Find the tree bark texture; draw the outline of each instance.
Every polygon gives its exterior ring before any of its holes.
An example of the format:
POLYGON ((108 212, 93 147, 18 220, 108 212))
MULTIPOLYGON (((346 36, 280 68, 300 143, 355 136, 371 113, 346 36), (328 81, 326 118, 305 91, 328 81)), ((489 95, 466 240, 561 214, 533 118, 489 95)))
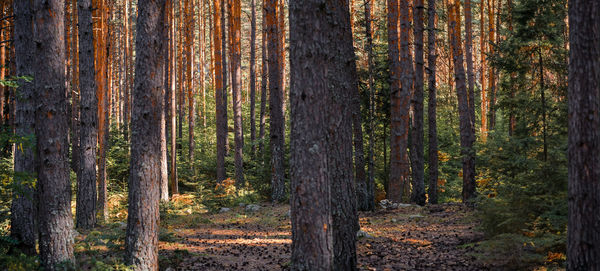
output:
POLYGON ((235 152, 235 178, 236 184, 239 188, 244 185, 243 162, 243 147, 244 143, 243 136, 242 111, 242 99, 241 66, 241 0, 233 0, 232 11, 232 28, 230 28, 232 39, 231 43, 232 45, 232 74, 233 72, 232 96, 234 119, 234 130, 235 152))
POLYGON ((414 56, 415 68, 414 73, 415 77, 414 84, 414 91, 412 99, 413 109, 413 113, 411 129, 411 150, 412 176, 412 188, 411 201, 419 205, 425 205, 426 199, 425 195, 424 174, 424 111, 424 58, 423 54, 424 26, 424 0, 415 0, 413 4, 414 28, 414 56))
POLYGON ((64 67, 65 55, 63 35, 64 29, 64 0, 35 0, 33 4, 34 16, 34 33, 33 38, 36 45, 34 52, 36 58, 33 68, 35 92, 36 114, 35 112, 36 156, 37 187, 39 198, 39 248, 41 264, 46 270, 54 270, 60 262, 74 261, 73 250, 73 239, 72 235, 73 225, 71 210, 71 189, 69 175, 67 136, 68 130, 68 123, 66 111, 67 105, 65 87, 65 71, 64 67))
POLYGON ((221 19, 222 11, 222 0, 214 0, 214 22, 215 26, 213 31, 214 37, 215 73, 215 97, 216 109, 217 157, 217 181, 220 182, 226 179, 225 165, 227 127, 226 91, 224 83, 226 79, 224 75, 224 69, 226 69, 226 65, 223 65, 224 51, 222 47, 224 44, 223 39, 224 33, 224 26, 221 19))
POLYGON ((161 125, 164 102, 163 91, 163 72, 164 58, 163 54, 165 13, 165 0, 140 0, 138 6, 137 34, 136 43, 137 48, 135 84, 133 96, 132 118, 131 169, 129 183, 129 201, 127 231, 125 243, 126 247, 126 262, 137 270, 158 270, 159 199, 161 177, 161 125))
MULTIPOLYGON (((11 236, 20 242, 19 249, 29 255, 35 255, 38 230, 36 221, 37 217, 37 207, 35 187, 26 181, 34 178, 35 169, 34 158, 34 146, 22 145, 15 147, 14 160, 15 181, 19 184, 22 190, 13 192, 11 208, 11 236)), ((16 70, 16 76, 33 76, 34 54, 35 49, 33 39, 33 11, 31 7, 31 1, 13 1, 14 23, 14 39, 16 70)), ((15 100, 16 117, 14 122, 16 135, 20 137, 28 137, 33 140, 28 144, 33 144, 35 113, 35 106, 34 83, 22 80, 18 89, 21 99, 15 100)))
POLYGON ((268 66, 269 86, 270 132, 271 168, 272 201, 282 201, 285 197, 284 163, 283 165, 284 153, 284 128, 283 99, 283 91, 281 88, 281 76, 279 52, 279 37, 277 16, 278 12, 278 0, 266 0, 266 11, 268 38, 268 66))
POLYGON ((569 37, 570 42, 568 96, 569 108, 568 171, 569 177, 568 194, 567 270, 600 270, 600 216, 596 215, 600 212, 600 114, 600 2, 593 0, 570 0, 568 15, 570 28, 569 37))
POLYGON ((328 166, 328 136, 327 122, 329 117, 328 98, 331 94, 326 75, 332 57, 328 45, 331 26, 327 20, 327 10, 320 8, 326 0, 313 0, 307 1, 291 0, 290 5, 290 68, 291 152, 290 167, 291 191, 292 251, 292 270, 333 270, 333 231, 331 211, 331 179, 328 166))
POLYGON ((450 21, 450 43, 454 64, 455 85, 458 100, 459 112, 460 140, 462 160, 463 178, 462 200, 466 203, 475 197, 475 181, 474 154, 472 148, 472 140, 468 101, 468 94, 465 79, 464 62, 460 34, 460 2, 457 0, 449 0, 448 5, 450 21))
POLYGON ((428 199, 430 204, 437 204, 438 202, 437 188, 438 176, 438 150, 437 127, 437 122, 436 118, 437 114, 436 83, 436 61, 437 57, 436 50, 436 7, 435 0, 428 0, 428 74, 428 86, 429 90, 428 105, 428 145, 429 143, 428 156, 429 166, 428 170, 429 176, 428 199))
POLYGON ((96 89, 94 59, 93 29, 92 16, 92 5, 91 0, 80 0, 78 4, 80 55, 79 59, 81 108, 80 109, 80 163, 78 167, 79 172, 77 185, 76 226, 80 228, 88 229, 94 227, 96 222, 97 192, 96 182, 97 178, 96 171, 96 159, 98 128, 98 120, 97 109, 98 99, 96 95, 96 89))

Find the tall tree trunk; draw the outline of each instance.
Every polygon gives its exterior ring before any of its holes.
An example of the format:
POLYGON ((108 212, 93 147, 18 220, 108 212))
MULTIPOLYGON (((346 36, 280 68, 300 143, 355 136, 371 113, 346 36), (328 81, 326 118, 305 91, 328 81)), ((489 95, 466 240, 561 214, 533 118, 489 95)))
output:
POLYGON ((472 149, 472 130, 469 124, 470 122, 467 91, 466 87, 463 54, 462 55, 460 32, 460 2, 457 0, 449 0, 448 6, 451 30, 450 37, 450 44, 454 61, 454 70, 455 76, 457 97, 458 97, 460 125, 460 140, 462 160, 463 179, 462 198, 465 204, 475 197, 475 184, 474 153, 472 149))
MULTIPOLYGON (((164 39, 167 41, 163 48, 164 50, 164 68, 163 94, 165 98, 164 101, 165 104, 163 112, 163 119, 161 122, 161 172, 160 195, 160 200, 164 202, 169 202, 169 163, 172 162, 168 157, 167 145, 171 144, 166 142, 169 140, 168 130, 171 121, 170 102, 170 98, 172 92, 170 88, 172 75, 174 71, 171 65, 173 56, 171 42, 172 16, 172 7, 173 3, 172 0, 166 0, 165 9, 164 39)), ((173 155, 172 149, 170 154, 173 155)), ((172 174, 175 171, 171 171, 172 174)))
POLYGON ((328 164, 331 183, 331 202, 333 226, 334 267, 338 270, 357 270, 356 239, 356 233, 359 229, 356 196, 355 182, 353 173, 352 134, 352 120, 353 108, 350 106, 358 91, 358 87, 355 58, 350 20, 349 5, 348 0, 327 0, 325 7, 328 16, 326 18, 331 27, 326 49, 331 54, 328 70, 333 71, 326 73, 329 92, 326 102, 329 104, 327 133, 328 137, 328 164))
POLYGON ((480 69, 481 101, 481 139, 485 142, 487 138, 488 128, 487 116, 488 114, 488 107, 486 85, 486 48, 487 42, 485 38, 485 30, 484 26, 485 22, 485 0, 481 0, 480 7, 480 69))
POLYGON ((600 270, 600 234, 598 226, 600 222, 600 216, 596 215, 600 212, 600 169, 600 118, 599 114, 600 98, 600 19, 598 15, 600 11, 600 2, 593 0, 570 0, 569 5, 568 17, 570 30, 569 39, 570 44, 568 98, 569 107, 568 172, 568 207, 567 270, 600 270))
POLYGON ((474 97, 475 80, 473 62, 473 42, 472 31, 473 33, 472 24, 471 0, 464 0, 465 14, 465 47, 466 57, 468 96, 469 116, 470 120, 469 124, 472 130, 471 135, 472 145, 475 141, 475 108, 474 97))
POLYGON ((361 201, 359 201, 359 209, 372 211, 375 209, 374 186, 374 147, 375 143, 374 124, 375 102, 374 74, 373 38, 372 30, 373 24, 372 14, 373 6, 373 0, 365 0, 364 2, 365 10, 364 8, 365 16, 365 34, 367 38, 367 43, 368 71, 369 77, 368 81, 369 89, 369 137, 368 180, 366 190, 367 192, 364 201, 364 208, 360 208, 361 201))
POLYGON ((195 25, 193 0, 185 0, 185 7, 186 29, 185 34, 186 44, 186 84, 188 100, 188 157, 191 167, 193 173, 194 171, 194 150, 195 146, 194 137, 195 115, 194 80, 194 35, 195 25))
POLYGON ((71 190, 67 158, 68 146, 64 145, 67 141, 68 123, 66 112, 65 74, 64 65, 65 56, 63 36, 64 26, 64 2, 60 0, 35 0, 33 4, 34 18, 33 39, 36 44, 34 52, 36 59, 33 66, 36 108, 35 113, 36 157, 37 188, 39 197, 39 247, 41 263, 46 270, 54 270, 60 262, 74 260, 73 251, 73 239, 72 235, 73 225, 71 210, 71 190))
POLYGON ((214 0, 214 22, 215 26, 213 31, 214 37, 215 73, 215 97, 216 109, 217 157, 217 181, 220 182, 226 178, 225 165, 227 126, 226 91, 224 83, 226 79, 225 74, 222 70, 226 69, 226 65, 223 65, 224 52, 223 47, 224 27, 221 16, 223 12, 222 9, 223 0, 214 0))
POLYGON ((329 98, 332 94, 328 86, 327 71, 331 52, 328 43, 330 39, 329 34, 331 27, 327 21, 327 9, 321 8, 322 0, 304 1, 292 0, 289 5, 290 19, 290 79, 291 134, 290 138, 291 156, 290 160, 292 241, 292 270, 330 270, 334 269, 333 254, 333 233, 331 199, 331 179, 328 166, 328 139, 323 135, 328 133, 328 125, 326 121, 329 117, 329 98))
MULTIPOLYGON (((494 129, 494 103, 495 81, 495 75, 493 67, 488 67, 488 100, 487 98, 488 127, 489 131, 494 129)), ((495 0, 487 0, 488 16, 488 40, 489 46, 488 55, 494 55, 495 31, 494 16, 495 0)))
POLYGON ((233 69, 232 72, 233 77, 232 80, 232 96, 234 119, 235 153, 235 178, 236 184, 239 188, 244 185, 243 163, 243 147, 244 143, 243 138, 242 113, 242 103, 241 98, 242 94, 241 89, 242 85, 241 80, 241 0, 233 0, 232 11, 232 22, 233 28, 230 28, 232 40, 231 39, 232 49, 232 58, 231 60, 233 69))
POLYGON ((410 69, 411 61, 404 59, 409 55, 408 46, 408 5, 407 0, 403 0, 402 8, 398 6, 398 0, 388 0, 388 49, 390 62, 391 78, 390 88, 391 94, 391 129, 390 144, 391 148, 390 161, 390 175, 387 198, 397 202, 408 201, 408 195, 405 188, 409 186, 410 174, 410 166, 407 152, 409 124, 409 107, 411 90, 405 82, 408 78, 406 68, 410 69), (401 38, 398 34, 398 17, 399 7, 402 11, 401 19, 404 26, 400 28, 404 31, 401 38), (399 47, 399 37, 404 43, 402 47, 403 52, 402 63, 399 62, 400 56, 399 47))
POLYGON ((166 7, 169 9, 170 31, 169 47, 170 49, 170 66, 171 72, 169 80, 170 84, 169 88, 170 100, 169 107, 170 105, 170 141, 171 159, 170 163, 171 167, 170 184, 171 195, 178 194, 178 181, 177 158, 177 137, 176 133, 177 129, 177 98, 176 79, 177 55, 175 37, 176 39, 176 23, 174 13, 174 2, 172 2, 166 7))
POLYGON ((284 122, 283 105, 283 93, 281 81, 281 70, 279 54, 280 47, 277 16, 278 12, 278 0, 266 0, 266 11, 268 38, 268 58, 269 91, 270 126, 271 169, 272 201, 282 201, 285 196, 285 186, 283 161, 284 157, 284 139, 283 126, 284 122))
MULTIPOLYGON (((13 193, 11 208, 11 236, 19 242, 19 249, 29 255, 36 255, 36 241, 38 236, 37 219, 37 200, 34 186, 25 182, 31 180, 15 178, 15 183, 22 185, 21 193, 13 193)), ((34 57, 35 49, 33 37, 33 10, 29 1, 13 1, 14 23, 14 39, 16 70, 16 76, 33 76, 35 61, 34 57)), ((32 137, 34 133, 35 111, 35 92, 34 83, 21 80, 18 89, 21 98, 14 101, 16 114, 15 119, 15 135, 21 137, 32 137)), ((34 149, 32 145, 23 144, 23 148, 15 148, 14 159, 14 166, 15 176, 27 176, 33 180, 35 174, 34 149)))
MULTIPOLYGON (((227 14, 226 9, 225 0, 221 0, 221 22, 222 30, 221 47, 222 53, 221 51, 222 59, 221 57, 222 65, 222 75, 223 93, 222 91, 223 102, 222 104, 223 108, 222 112, 223 116, 223 123, 224 135, 225 156, 229 155, 230 148, 229 143, 229 136, 228 115, 227 104, 228 88, 227 86, 230 79, 229 73, 230 69, 228 69, 227 60, 227 44, 228 40, 227 38, 226 23, 227 14)), ((222 175, 225 176, 225 174, 222 175)))
POLYGON ((251 16, 250 51, 249 70, 250 104, 250 128, 251 152, 253 156, 255 154, 256 128, 256 115, 255 111, 256 103, 256 47, 256 15, 255 0, 251 0, 251 16))
MULTIPOLYGON (((286 89, 286 49, 285 51, 286 43, 285 20, 285 0, 278 0, 277 17, 277 27, 279 47, 278 55, 279 59, 280 82, 281 86, 280 87, 282 95, 282 107, 283 115, 285 116, 286 109, 286 105, 285 98, 287 96, 286 89)), ((283 132, 285 135, 285 120, 282 125, 283 132)))
POLYGON ((160 164, 161 156, 161 125, 164 102, 163 92, 164 38, 164 31, 166 0, 139 0, 136 45, 137 50, 135 86, 133 96, 131 152, 131 169, 129 183, 129 201, 127 231, 125 243, 126 247, 126 262, 137 270, 158 270, 159 199, 159 187, 161 180, 160 164))
POLYGON ((414 112, 411 125, 411 150, 412 176, 412 188, 411 201, 421 205, 425 205, 426 199, 425 195, 424 174, 424 136, 423 127, 424 111, 423 107, 424 99, 424 58, 423 54, 424 26, 424 0, 415 0, 413 5, 414 27, 414 47, 415 69, 414 94, 411 101, 413 105, 414 112))
POLYGON ((88 229, 94 227, 96 222, 97 193, 96 180, 96 163, 97 139, 98 133, 97 129, 98 119, 97 110, 98 98, 96 95, 96 84, 95 80, 93 34, 92 11, 92 5, 91 0, 79 0, 78 5, 79 20, 80 74, 81 106, 80 110, 81 114, 80 125, 80 160, 77 187, 76 224, 78 228, 88 229))
POLYGON ((262 11, 262 27, 261 34, 262 32, 261 51, 262 55, 261 60, 261 102, 260 113, 259 136, 259 145, 258 149, 260 154, 264 156, 263 149, 265 133, 266 113, 267 94, 268 84, 268 76, 267 41, 266 6, 266 2, 267 1, 263 0, 262 11))
MULTIPOLYGON (((356 193, 358 209, 363 210, 369 210, 369 202, 370 200, 368 190, 369 182, 368 184, 365 168, 364 146, 362 125, 362 121, 359 85, 357 79, 358 78, 355 59, 349 59, 350 64, 347 65, 351 70, 349 71, 351 79, 351 84, 350 88, 351 94, 352 128, 353 136, 355 172, 356 193)), ((347 48, 349 55, 355 56, 353 44, 352 27, 352 11, 349 14, 349 35, 348 35, 351 48, 347 48)), ((351 8, 353 3, 349 2, 349 4, 351 8)))
POLYGON ((428 86, 429 90, 428 105, 428 142, 429 146, 428 153, 429 165, 428 169, 429 175, 429 182, 428 199, 430 204, 437 204, 438 202, 437 188, 438 174, 438 149, 437 128, 436 117, 437 113, 436 86, 436 61, 437 57, 436 50, 436 9, 435 0, 428 0, 428 65, 428 86))

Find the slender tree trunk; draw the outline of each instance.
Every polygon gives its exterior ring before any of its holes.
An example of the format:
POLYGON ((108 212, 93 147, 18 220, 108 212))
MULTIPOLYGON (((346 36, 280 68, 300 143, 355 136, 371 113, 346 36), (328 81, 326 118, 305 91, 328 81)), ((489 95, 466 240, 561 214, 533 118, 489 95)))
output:
POLYGON ((251 152, 253 156, 255 153, 256 127, 256 115, 255 111, 256 103, 256 47, 256 15, 255 0, 251 0, 250 6, 251 10, 251 21, 250 46, 249 75, 250 83, 249 81, 250 93, 250 128, 251 152))
POLYGON ((217 181, 220 182, 226 178, 225 165, 227 126, 226 97, 226 90, 223 82, 226 80, 225 73, 222 71, 227 68, 223 61, 224 53, 223 47, 224 27, 221 16, 223 12, 222 4, 223 0, 214 0, 214 22, 215 26, 213 31, 214 37, 215 73, 215 89, 217 144, 217 181))
POLYGON ((456 86, 459 108, 461 147, 463 178, 462 198, 465 204, 475 197, 475 185, 474 154, 472 148, 472 141, 470 121, 468 103, 468 99, 465 78, 464 63, 461 46, 460 31, 460 2, 457 0, 449 0, 448 6, 450 18, 450 44, 454 61, 454 67, 456 86))
POLYGON ((428 35, 428 86, 429 90, 428 105, 428 137, 429 147, 428 151, 429 165, 429 183, 428 198, 430 204, 437 204, 438 202, 437 188, 438 174, 438 148, 437 129, 436 116, 437 112, 436 87, 436 61, 437 57, 436 50, 436 9, 435 0, 428 0, 428 26, 429 30, 428 35))
POLYGON ((161 122, 164 121, 162 115, 164 103, 163 91, 164 39, 164 32, 166 0, 138 0, 138 13, 136 47, 137 49, 135 86, 133 95, 131 161, 131 170, 129 182, 129 201, 127 231, 125 243, 126 249, 126 262, 137 270, 158 270, 159 199, 159 186, 161 182, 161 122))
POLYGON ((485 142, 487 138, 488 129, 487 127, 488 123, 487 121, 488 107, 486 85, 486 48, 485 29, 484 25, 485 21, 485 0, 481 0, 480 7, 480 59, 481 63, 480 69, 481 79, 480 77, 481 91, 481 139, 485 142))
POLYGON ((547 161, 548 154, 547 131, 547 120, 545 90, 544 67, 542 53, 540 48, 538 52, 539 62, 540 87, 541 100, 542 112, 542 124, 543 146, 543 161, 547 161))
POLYGON ((63 145, 67 142, 68 124, 66 112, 65 74, 64 65, 65 56, 63 36, 64 26, 64 2, 60 0, 35 0, 33 4, 34 18, 33 39, 36 44, 34 53, 36 57, 33 67, 36 109, 35 114, 36 156, 37 187, 40 199, 39 206, 39 247, 41 263, 46 270, 54 270, 60 262, 74 260, 73 251, 73 239, 72 235, 73 225, 71 210, 71 190, 67 158, 68 146, 63 145))
POLYGON ((171 72, 169 80, 170 84, 169 88, 170 98, 169 96, 170 104, 169 102, 170 110, 170 138, 171 162, 170 160, 171 167, 170 186, 171 194, 174 195, 178 194, 178 182, 177 159, 177 137, 176 133, 177 129, 177 110, 176 77, 177 58, 176 53, 177 53, 175 40, 176 36, 176 23, 174 13, 174 2, 169 2, 167 8, 169 9, 170 31, 169 47, 170 49, 170 66, 171 72))
MULTIPOLYGON (((161 172, 160 195, 160 200, 164 202, 169 202, 169 166, 170 160, 168 160, 167 143, 169 137, 167 129, 171 120, 170 109, 170 99, 171 91, 170 87, 171 83, 171 74, 174 72, 171 66, 171 60, 173 56, 171 48, 171 30, 172 26, 171 22, 172 14, 172 0, 166 0, 164 27, 164 39, 167 45, 163 47, 164 51, 164 62, 163 66, 164 71, 163 92, 165 105, 163 109, 163 119, 161 122, 161 172)), ((171 149, 171 156, 173 153, 171 149)))
MULTIPOLYGON (((488 67, 488 100, 487 98, 488 128, 490 130, 494 130, 494 103, 495 81, 495 75, 493 67, 488 67)), ((494 48, 493 44, 495 43, 495 33, 494 14, 495 0, 487 0, 488 14, 488 40, 489 46, 488 55, 494 55, 494 48)))
POLYGON ((268 58, 269 62, 268 66, 269 70, 269 91, 270 126, 271 167, 272 201, 282 201, 285 196, 285 186, 283 160, 284 158, 284 140, 283 125, 284 121, 283 106, 283 93, 281 81, 281 72, 280 59, 278 54, 280 47, 277 16, 278 12, 278 0, 266 0, 266 13, 268 37, 268 58))
MULTIPOLYGON (((227 44, 228 40, 227 38, 226 23, 227 14, 226 9, 225 0, 221 0, 221 22, 222 30, 221 47, 222 53, 221 51, 222 59, 221 57, 222 65, 222 71, 223 93, 222 91, 223 102, 222 104, 223 108, 222 112, 223 116, 223 123, 222 123, 224 131, 225 152, 225 156, 229 155, 230 148, 229 143, 229 135, 228 115, 227 104, 228 88, 227 86, 230 78, 229 73, 230 69, 228 69, 227 60, 227 44)), ((225 171, 225 169, 222 170, 225 171)))
POLYGON ((411 101, 413 105, 413 113, 411 129, 411 151, 412 177, 412 188, 411 201, 424 206, 426 199, 425 195, 424 174, 424 136, 423 127, 424 111, 423 107, 424 100, 423 96, 424 86, 424 58, 423 54, 424 24, 424 0, 415 0, 413 8, 414 24, 414 47, 415 69, 414 94, 411 101))
POLYGON ((369 153, 368 164, 369 162, 368 172, 367 193, 366 193, 364 209, 359 207, 359 209, 372 211, 375 209, 374 186, 374 147, 375 143, 374 126, 375 100, 374 75, 373 76, 374 70, 373 42, 372 25, 373 27, 372 18, 373 0, 364 0, 365 11, 365 34, 367 38, 367 43, 368 71, 369 77, 368 81, 369 87, 369 153))
POLYGON ((98 120, 97 109, 98 99, 96 95, 96 88, 94 62, 93 29, 92 16, 92 5, 91 0, 80 0, 78 3, 79 22, 80 60, 80 84, 81 93, 80 148, 80 164, 78 168, 77 196, 76 223, 78 228, 88 229, 94 227, 96 222, 97 193, 96 180, 96 163, 97 139, 98 133, 97 128, 98 120))
MULTIPOLYGON (((13 193, 11 208, 11 236, 19 242, 19 249, 28 255, 36 255, 36 241, 38 236, 37 219, 37 197, 34 186, 25 182, 35 177, 34 146, 23 144, 23 148, 15 148, 14 159, 14 166, 15 176, 28 176, 28 179, 15 178, 15 183, 22 186, 21 193, 13 193)), ((14 23, 14 39, 16 70, 16 76, 33 76, 35 60, 34 56, 35 50, 33 35, 33 11, 29 1, 13 1, 14 23)), ((18 89, 21 99, 15 100, 15 135, 21 137, 34 137, 35 109, 35 92, 34 83, 22 80, 18 89)))
POLYGON ((290 169, 291 189, 292 253, 291 270, 334 270, 333 234, 331 199, 331 179, 328 166, 328 139, 322 135, 328 134, 328 125, 326 121, 329 117, 329 97, 332 95, 328 86, 327 73, 331 51, 328 50, 330 24, 327 20, 327 10, 321 7, 322 1, 305 1, 291 0, 290 5, 290 44, 290 66, 291 80, 290 84, 291 134, 290 144, 291 150, 290 169), (303 67, 313 67, 308 69, 303 67))
POLYGON ((262 41, 261 50, 262 54, 261 61, 261 105, 260 109, 259 140, 259 153, 264 156, 263 149, 265 133, 266 113, 267 94, 268 84, 268 73, 267 44, 266 9, 266 2, 267 1, 263 0, 262 11, 262 38, 261 36, 262 41))
POLYGON ((194 80, 193 78, 194 74, 194 31, 195 27, 194 10, 192 0, 186 0, 185 5, 186 31, 185 35, 186 43, 186 84, 188 100, 188 157, 193 173, 194 169, 193 165, 194 161, 194 150, 195 146, 194 137, 195 115, 194 80))
POLYGON ((568 207, 567 270, 600 270, 600 216, 596 215, 600 212, 600 160, 600 119, 599 115, 600 97, 600 19, 598 15, 600 11, 600 2, 592 0, 571 0, 569 4, 568 18, 570 30, 569 37, 570 41, 568 99, 569 106, 568 173, 569 177, 568 192, 568 207))
POLYGON ((475 108, 474 97, 475 80, 473 62, 473 42, 472 31, 473 33, 472 24, 471 0, 464 0, 465 14, 465 47, 466 57, 468 96, 469 116, 470 120, 469 124, 471 128, 472 141, 471 146, 475 141, 475 108))
POLYGON ((241 0, 233 0, 232 11, 232 22, 233 28, 230 28, 232 40, 232 59, 231 59, 233 70, 232 96, 234 119, 235 151, 235 176, 236 184, 239 188, 244 185, 243 162, 243 147, 244 143, 243 138, 242 111, 242 103, 241 99, 242 95, 241 86, 242 88, 241 75, 241 0))

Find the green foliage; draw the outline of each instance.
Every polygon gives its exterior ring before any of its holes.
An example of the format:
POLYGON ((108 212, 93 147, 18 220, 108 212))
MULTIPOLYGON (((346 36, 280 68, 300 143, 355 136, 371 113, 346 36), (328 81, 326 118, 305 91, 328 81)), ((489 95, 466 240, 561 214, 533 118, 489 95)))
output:
POLYGON ((129 143, 125 138, 124 133, 117 128, 116 125, 111 125, 108 144, 109 144, 106 161, 108 178, 111 180, 108 183, 108 189, 113 192, 121 191, 119 192, 127 191, 126 189, 128 184, 130 155, 129 148, 130 147, 129 143))

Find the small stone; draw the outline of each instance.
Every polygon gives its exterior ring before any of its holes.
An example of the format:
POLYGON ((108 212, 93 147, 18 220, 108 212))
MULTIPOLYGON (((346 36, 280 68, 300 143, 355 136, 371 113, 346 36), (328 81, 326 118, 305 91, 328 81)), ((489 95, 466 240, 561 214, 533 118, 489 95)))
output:
POLYGON ((357 233, 357 238, 373 238, 373 236, 366 232, 362 230, 359 230, 357 233))
POLYGON ((411 215, 408 217, 412 219, 413 218, 422 218, 425 216, 418 214, 414 215, 411 215))
POLYGON ((175 271, 175 269, 171 267, 169 267, 164 270, 166 271, 175 271))
POLYGON ((391 220, 392 223, 396 223, 397 221, 397 219, 393 218, 391 220))
POLYGON ((219 213, 225 213, 230 211, 232 209, 228 208, 223 207, 223 209, 222 207, 219 211, 219 213))
POLYGON ((246 212, 254 212, 258 211, 261 207, 258 205, 252 204, 250 204, 246 206, 245 209, 246 212))

